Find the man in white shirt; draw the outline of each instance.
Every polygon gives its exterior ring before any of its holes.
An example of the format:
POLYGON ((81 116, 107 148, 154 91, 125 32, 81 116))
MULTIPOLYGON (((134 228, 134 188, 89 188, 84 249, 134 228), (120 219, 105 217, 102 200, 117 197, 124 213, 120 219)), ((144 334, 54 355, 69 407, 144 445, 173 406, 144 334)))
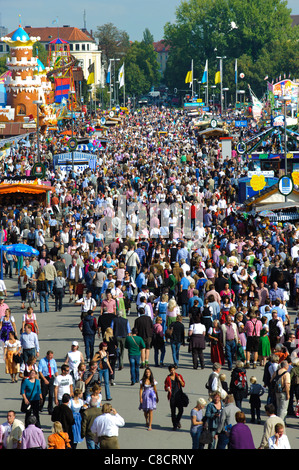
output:
POLYGON ((87 291, 86 296, 76 301, 75 305, 81 305, 81 314, 86 313, 91 310, 94 312, 97 306, 97 302, 92 297, 92 293, 91 291, 87 291))
POLYGON ((298 258, 299 254, 299 240, 297 240, 295 245, 291 248, 291 256, 293 260, 298 258))
POLYGON ((1 425, 1 429, 0 429, 2 437, 3 449, 21 449, 21 443, 23 430, 25 429, 24 423, 17 419, 16 420, 15 412, 11 410, 7 412, 7 421, 1 425))
POLYGON ((119 427, 123 427, 125 425, 125 421, 109 403, 105 403, 102 408, 102 415, 96 417, 91 427, 91 431, 95 436, 95 442, 100 444, 100 449, 120 449, 118 438, 119 432, 119 427))
POLYGON ((56 406, 61 403, 62 398, 65 393, 70 394, 68 395, 73 396, 73 378, 70 374, 70 369, 69 365, 63 364, 61 367, 61 374, 57 375, 54 380, 54 401, 56 406))

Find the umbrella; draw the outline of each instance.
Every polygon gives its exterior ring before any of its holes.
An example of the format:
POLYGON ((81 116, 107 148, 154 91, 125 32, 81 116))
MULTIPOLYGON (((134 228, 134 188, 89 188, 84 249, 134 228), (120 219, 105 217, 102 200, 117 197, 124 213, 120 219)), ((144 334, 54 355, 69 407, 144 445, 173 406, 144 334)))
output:
POLYGON ((16 256, 26 256, 39 255, 39 251, 36 249, 28 245, 24 244, 15 244, 11 245, 5 245, 1 246, 1 250, 5 251, 16 256))
POLYGON ((270 210, 264 210, 260 212, 259 215, 259 216, 264 217, 268 217, 277 215, 272 211, 270 210))

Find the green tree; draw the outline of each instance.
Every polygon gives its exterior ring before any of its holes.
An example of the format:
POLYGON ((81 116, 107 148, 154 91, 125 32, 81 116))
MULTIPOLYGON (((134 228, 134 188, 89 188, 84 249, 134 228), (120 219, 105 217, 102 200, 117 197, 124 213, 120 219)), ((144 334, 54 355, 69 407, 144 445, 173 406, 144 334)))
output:
POLYGON ((126 31, 121 30, 116 27, 113 23, 108 23, 97 27, 97 31, 95 32, 95 36, 98 40, 99 46, 102 52, 103 61, 108 68, 109 59, 118 58, 124 55, 128 50, 130 46, 129 36, 126 31))
POLYGON ((204 69, 206 59, 209 59, 209 84, 213 82, 218 60, 217 56, 225 56, 223 77, 226 78, 226 72, 230 71, 230 78, 227 83, 233 87, 234 79, 234 62, 237 57, 240 67, 244 68, 246 79, 252 79, 255 86, 262 90, 264 86, 264 78, 267 73, 278 65, 275 50, 278 44, 285 45, 287 41, 291 41, 288 49, 290 56, 284 55, 284 68, 290 69, 296 60, 297 48, 294 46, 299 37, 298 28, 292 28, 291 23, 290 11, 287 7, 287 2, 282 0, 184 0, 176 10, 176 21, 172 23, 166 23, 164 30, 164 41, 171 46, 166 70, 165 78, 169 87, 183 88, 186 74, 189 69, 192 58, 194 65, 194 77, 200 79, 204 69))
MULTIPOLYGON (((144 40, 140 42, 135 41, 130 47, 124 59, 125 67, 125 78, 126 94, 129 95, 141 96, 141 95, 149 92, 152 86, 158 85, 160 81, 159 65, 157 59, 157 54, 155 51, 152 43, 147 44, 144 40)), ((123 89, 121 89, 121 94, 123 93, 123 89)))
POLYGON ((7 56, 3 56, 1 57, 0 58, 0 75, 6 72, 8 69, 6 65, 7 56))
POLYGON ((47 64, 48 55, 45 47, 42 43, 38 42, 36 42, 33 46, 33 56, 38 58, 43 64, 45 67, 47 64))
POLYGON ((149 29, 147 28, 146 28, 143 33, 143 42, 148 45, 149 45, 153 44, 154 40, 154 38, 149 29))

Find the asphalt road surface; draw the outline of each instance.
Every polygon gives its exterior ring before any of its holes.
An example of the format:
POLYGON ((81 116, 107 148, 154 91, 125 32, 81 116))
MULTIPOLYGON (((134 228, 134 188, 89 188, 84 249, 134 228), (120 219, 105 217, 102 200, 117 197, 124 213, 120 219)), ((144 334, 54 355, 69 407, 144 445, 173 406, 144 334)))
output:
MULTIPOLYGON (((191 449, 190 424, 190 413, 198 397, 208 398, 205 384, 211 371, 210 350, 208 346, 205 351, 206 369, 193 370, 191 355, 188 351, 187 346, 181 348, 180 365, 178 372, 184 377, 186 384, 185 390, 190 400, 189 406, 184 411, 181 430, 173 431, 167 394, 164 390, 164 381, 168 373, 167 366, 172 363, 170 344, 166 346, 165 367, 154 368, 154 353, 151 349, 149 364, 152 368, 155 379, 158 383, 157 387, 159 396, 158 408, 154 412, 152 431, 148 431, 145 425, 143 412, 138 409, 139 403, 139 388, 137 384, 131 387, 128 357, 125 351, 125 364, 123 370, 116 370, 115 380, 116 385, 111 387, 112 405, 125 420, 125 426, 119 431, 119 440, 121 449, 161 449, 191 449)), ((62 364, 67 353, 71 348, 72 341, 77 339, 84 356, 84 346, 81 333, 78 327, 80 320, 80 308, 68 302, 70 297, 66 295, 64 299, 64 305, 61 312, 55 312, 54 305, 54 300, 50 299, 50 311, 46 313, 39 313, 39 305, 34 307, 39 327, 40 358, 45 356, 47 350, 52 349, 59 368, 62 364)), ((23 419, 24 415, 20 411, 21 400, 20 393, 20 380, 16 383, 11 383, 10 376, 5 374, 3 359, 0 364, 0 423, 6 422, 6 412, 11 409, 15 410, 19 419, 23 419)), ((10 307, 15 318, 18 332, 21 328, 22 314, 20 297, 15 295, 17 291, 17 276, 12 279, 5 278, 8 294, 6 301, 10 307)), ((266 417, 264 410, 267 394, 263 394, 262 399, 262 424, 250 424, 250 406, 247 398, 243 403, 243 410, 246 415, 247 423, 251 429, 256 447, 260 444, 263 428, 263 424, 266 417)), ((288 417, 286 432, 291 444, 292 449, 299 448, 298 433, 298 417, 288 417)), ((46 439, 51 432, 51 417, 44 410, 39 417, 46 439)), ((262 383, 263 368, 259 366, 254 370, 248 369, 247 376, 255 375, 259 383, 262 383)), ((223 370, 229 383, 230 373, 224 365, 223 370)), ((136 315, 134 311, 129 318, 132 327, 136 315)), ((85 442, 81 442, 76 449, 86 449, 85 442)), ((188 323, 186 319, 184 323, 187 332, 188 323)), ((294 312, 290 312, 293 324, 294 312)), ((94 316, 99 316, 99 307, 94 316)), ((97 338, 96 345, 101 341, 97 338)), ((141 379, 143 371, 139 372, 141 379)))

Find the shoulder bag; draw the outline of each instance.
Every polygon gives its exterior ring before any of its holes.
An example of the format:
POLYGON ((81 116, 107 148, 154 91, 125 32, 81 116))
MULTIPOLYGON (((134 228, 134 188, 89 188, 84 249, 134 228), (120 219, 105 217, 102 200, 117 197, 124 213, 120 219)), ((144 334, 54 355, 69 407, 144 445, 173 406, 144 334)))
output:
POLYGON ((25 399, 22 399, 21 408, 21 412, 25 413, 29 411, 31 409, 31 405, 30 401, 32 397, 35 387, 36 383, 36 380, 35 379, 34 386, 31 393, 29 399, 28 397, 29 404, 27 405, 24 400, 25 399))

